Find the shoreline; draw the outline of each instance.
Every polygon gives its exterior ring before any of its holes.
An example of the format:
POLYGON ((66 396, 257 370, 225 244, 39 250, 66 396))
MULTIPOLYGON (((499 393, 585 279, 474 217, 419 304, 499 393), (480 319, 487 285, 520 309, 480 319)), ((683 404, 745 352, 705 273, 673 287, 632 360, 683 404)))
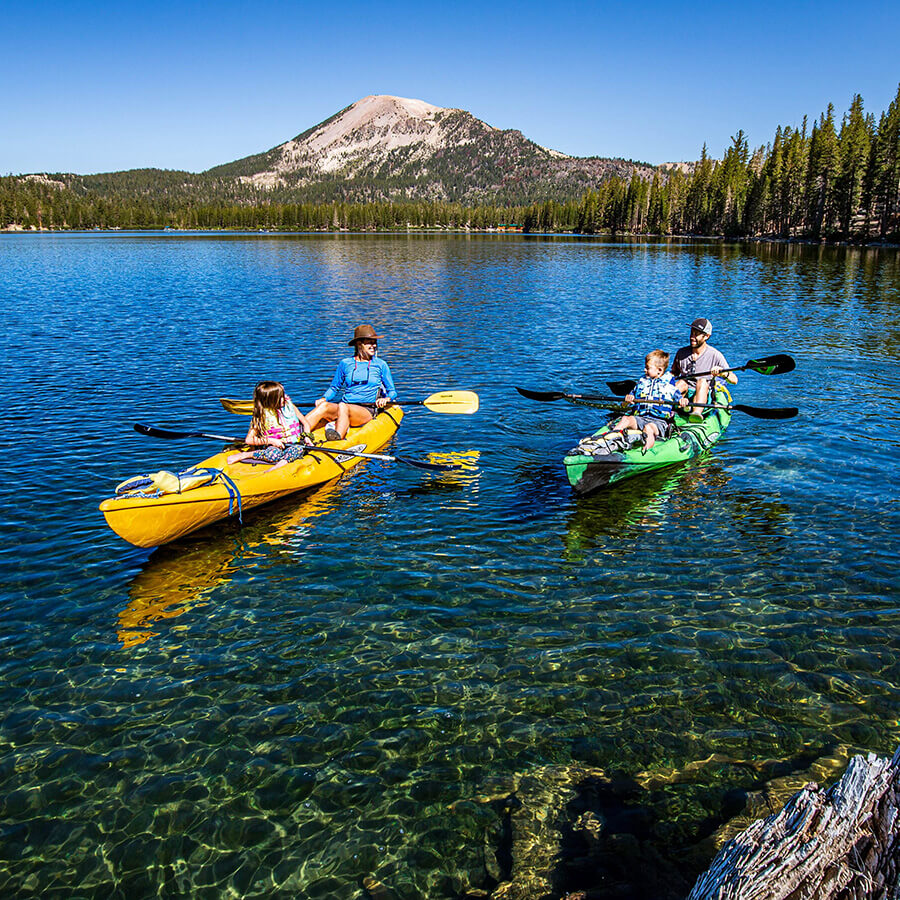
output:
POLYGON ((200 234, 265 235, 397 235, 412 234, 520 236, 527 237, 565 237, 569 238, 664 241, 708 241, 712 242, 799 245, 814 247, 851 247, 871 249, 900 249, 900 243, 889 241, 836 240, 758 236, 731 237, 720 235, 690 234, 656 234, 629 232, 609 232, 585 233, 570 231, 547 232, 510 231, 493 228, 484 229, 432 226, 411 226, 406 228, 386 229, 369 228, 360 230, 341 228, 331 228, 311 230, 278 229, 198 228, 185 229, 168 227, 148 227, 38 228, 31 226, 5 226, 0 229, 0 235, 19 234, 170 234, 177 235, 200 234))

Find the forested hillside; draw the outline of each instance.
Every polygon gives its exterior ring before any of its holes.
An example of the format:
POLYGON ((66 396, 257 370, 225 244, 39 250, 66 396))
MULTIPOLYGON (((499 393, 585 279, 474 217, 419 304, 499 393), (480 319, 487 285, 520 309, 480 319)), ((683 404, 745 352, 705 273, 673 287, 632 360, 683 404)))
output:
MULTIPOLYGON (((310 230, 369 230, 432 227, 482 229, 515 221, 530 231, 610 232, 639 234, 879 240, 900 239, 900 88, 888 109, 876 117, 864 109, 863 99, 857 95, 838 122, 832 105, 811 123, 778 127, 770 143, 753 149, 743 131, 736 134, 720 160, 710 156, 705 145, 698 161, 689 165, 636 169, 630 177, 612 174, 587 187, 580 181, 539 198, 498 191, 489 203, 470 204, 405 196, 391 200, 375 199, 390 173, 374 173, 368 186, 357 182, 349 196, 341 195, 341 180, 335 177, 331 193, 320 185, 304 194, 301 188, 260 189, 221 172, 201 174, 147 170, 91 176, 57 175, 0 178, 0 227, 45 228, 216 228, 310 230)), ((441 176, 452 182, 452 165, 441 176)))

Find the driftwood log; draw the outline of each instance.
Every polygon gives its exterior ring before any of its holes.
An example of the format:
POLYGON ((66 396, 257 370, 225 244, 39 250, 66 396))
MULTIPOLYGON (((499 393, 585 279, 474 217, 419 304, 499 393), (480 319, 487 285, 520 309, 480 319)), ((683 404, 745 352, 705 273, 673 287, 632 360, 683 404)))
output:
POLYGON ((891 760, 870 755, 854 757, 839 782, 825 791, 812 782, 792 797, 781 811, 755 822, 725 845, 706 872, 699 877, 687 900, 874 900, 900 900, 900 748, 891 760))

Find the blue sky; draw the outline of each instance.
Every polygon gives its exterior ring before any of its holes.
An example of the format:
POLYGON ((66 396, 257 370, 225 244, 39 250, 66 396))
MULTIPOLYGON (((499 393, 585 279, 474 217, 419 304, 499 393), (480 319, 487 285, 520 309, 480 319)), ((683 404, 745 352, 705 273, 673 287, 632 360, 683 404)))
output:
POLYGON ((799 125, 804 113, 814 118, 833 101, 839 117, 860 92, 867 110, 880 114, 894 98, 900 79, 900 2, 767 2, 747 3, 601 2, 597 3, 467 0, 449 4, 346 2, 189 2, 118 3, 29 1, 3 4, 2 100, 0 104, 0 174, 48 171, 96 172, 149 166, 196 171, 272 148, 367 94, 392 94, 465 109, 494 126, 517 129, 542 145, 576 155, 620 156, 654 163, 696 158, 704 141, 717 156, 741 127, 753 146, 769 142, 777 124, 799 125))

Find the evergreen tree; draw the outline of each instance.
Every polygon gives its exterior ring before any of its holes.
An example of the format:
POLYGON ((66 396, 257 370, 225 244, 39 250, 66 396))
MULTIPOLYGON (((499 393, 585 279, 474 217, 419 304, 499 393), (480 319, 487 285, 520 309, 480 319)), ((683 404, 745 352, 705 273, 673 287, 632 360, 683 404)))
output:
POLYGON ((863 99, 858 93, 853 99, 850 110, 843 120, 838 142, 839 152, 839 166, 835 186, 835 202, 839 228, 844 237, 850 236, 853 218, 857 211, 861 200, 864 176, 869 157, 871 139, 869 125, 863 112, 863 99))
POLYGON ((879 232, 881 237, 895 236, 900 237, 900 84, 897 93, 887 111, 881 117, 874 144, 873 203, 878 212, 879 232))
POLYGON ((577 228, 580 233, 585 234, 594 234, 597 230, 598 208, 597 195, 593 190, 589 190, 584 196, 579 207, 577 228))
POLYGON ((814 180, 816 196, 811 232, 814 237, 831 234, 834 230, 836 220, 837 204, 836 184, 840 165, 840 150, 834 124, 834 104, 829 104, 826 114, 821 115, 817 135, 818 143, 810 152, 810 169, 814 180))
POLYGON ((685 232, 694 234, 709 233, 708 227, 710 223, 711 191, 714 167, 712 161, 708 155, 707 145, 704 143, 701 154, 701 158, 696 166, 689 184, 685 200, 684 227, 685 232))
POLYGON ((804 115, 801 131, 791 128, 785 142, 786 146, 782 182, 780 189, 782 216, 782 224, 781 233, 788 238, 804 228, 804 192, 809 154, 809 142, 806 135, 807 120, 804 115))
POLYGON ((726 152, 716 178, 718 198, 716 217, 719 223, 719 229, 729 236, 741 236, 744 232, 743 221, 750 179, 748 167, 749 152, 747 140, 742 129, 732 139, 732 145, 726 152))
POLYGON ((784 163, 783 156, 783 134, 781 126, 777 126, 775 135, 765 170, 765 231, 781 232, 782 214, 780 192, 783 176, 784 163))
POLYGON ((655 172, 650 188, 648 205, 647 224, 648 233, 660 235, 668 234, 670 229, 668 199, 663 189, 659 172, 655 172))

